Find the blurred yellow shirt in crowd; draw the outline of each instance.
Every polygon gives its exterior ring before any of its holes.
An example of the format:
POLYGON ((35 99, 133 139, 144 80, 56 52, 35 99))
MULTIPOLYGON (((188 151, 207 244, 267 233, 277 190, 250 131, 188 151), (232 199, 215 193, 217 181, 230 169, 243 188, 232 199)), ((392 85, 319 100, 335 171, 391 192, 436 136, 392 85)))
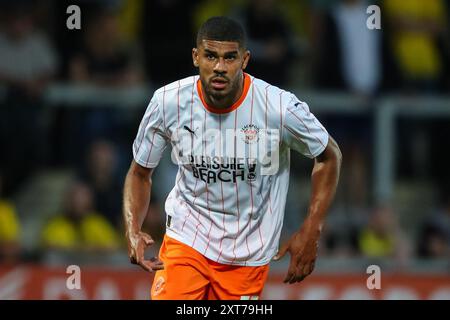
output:
POLYGON ((138 40, 140 30, 140 26, 145 18, 142 13, 144 5, 144 0, 135 0, 131 1, 124 1, 122 5, 121 9, 118 14, 119 27, 122 35, 125 41, 131 43, 138 40))
POLYGON ((193 17, 193 29, 198 30, 203 23, 212 16, 228 15, 232 14, 234 10, 238 9, 242 9, 245 4, 245 0, 223 0, 209 1, 200 1, 196 6, 194 10, 193 17))
POLYGON ((14 206, 10 203, 4 200, 0 200, 0 243, 11 243, 19 241, 19 237, 20 227, 16 212, 14 206))
POLYGON ((366 228, 361 234, 359 238, 359 248, 362 254, 368 257, 372 257, 376 258, 387 257, 391 256, 394 252, 395 246, 394 238, 390 235, 385 235, 383 236, 379 235, 372 230, 366 228))
POLYGON ((58 216, 50 220, 48 224, 44 228, 42 234, 42 244, 47 247, 71 250, 72 249, 116 249, 120 247, 121 243, 119 235, 112 225, 103 217, 95 213, 91 213, 81 219, 80 223, 76 223, 64 216, 58 216))
MULTIPOLYGON (((439 74, 441 69, 441 59, 433 36, 426 31, 420 30, 415 30, 412 26, 409 30, 391 30, 393 37, 393 47, 396 58, 403 72, 414 78, 425 79, 433 78, 439 74)), ((394 25, 399 18, 408 21, 413 24, 425 21, 431 21, 432 23, 444 26, 446 13, 445 6, 442 0, 384 0, 384 11, 394 25)))

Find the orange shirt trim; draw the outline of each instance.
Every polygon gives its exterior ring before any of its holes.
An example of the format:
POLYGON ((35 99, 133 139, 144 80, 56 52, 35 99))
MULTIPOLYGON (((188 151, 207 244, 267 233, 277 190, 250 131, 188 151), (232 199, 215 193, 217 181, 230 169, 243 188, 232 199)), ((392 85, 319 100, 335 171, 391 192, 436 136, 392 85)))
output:
POLYGON ((243 91, 240 97, 234 104, 227 108, 218 108, 211 106, 208 105, 205 100, 203 95, 201 82, 199 78, 197 81, 197 90, 200 98, 204 107, 209 111, 213 113, 221 114, 228 113, 238 108, 242 103, 246 97, 250 87, 251 81, 250 77, 248 74, 244 73, 244 86, 243 91))

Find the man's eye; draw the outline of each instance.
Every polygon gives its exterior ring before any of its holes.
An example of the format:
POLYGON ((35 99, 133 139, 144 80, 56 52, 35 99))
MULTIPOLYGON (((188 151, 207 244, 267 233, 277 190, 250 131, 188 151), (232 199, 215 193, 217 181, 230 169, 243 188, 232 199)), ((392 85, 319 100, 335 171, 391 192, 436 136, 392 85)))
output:
POLYGON ((225 58, 227 59, 225 60, 232 61, 236 59, 236 57, 234 56, 230 56, 225 58))
POLYGON ((215 59, 215 56, 211 54, 208 54, 207 57, 207 59, 211 60, 215 59))

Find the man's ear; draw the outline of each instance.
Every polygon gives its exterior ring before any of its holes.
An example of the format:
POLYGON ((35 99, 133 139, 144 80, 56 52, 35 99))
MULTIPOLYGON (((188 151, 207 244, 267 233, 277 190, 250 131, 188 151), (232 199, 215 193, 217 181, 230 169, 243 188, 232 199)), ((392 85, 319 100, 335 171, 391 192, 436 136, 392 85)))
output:
POLYGON ((241 69, 244 70, 247 66, 250 59, 250 55, 251 55, 249 50, 246 50, 244 53, 244 57, 241 69))
POLYGON ((197 48, 193 48, 192 50, 192 54, 193 64, 195 67, 199 67, 198 56, 198 50, 197 48))

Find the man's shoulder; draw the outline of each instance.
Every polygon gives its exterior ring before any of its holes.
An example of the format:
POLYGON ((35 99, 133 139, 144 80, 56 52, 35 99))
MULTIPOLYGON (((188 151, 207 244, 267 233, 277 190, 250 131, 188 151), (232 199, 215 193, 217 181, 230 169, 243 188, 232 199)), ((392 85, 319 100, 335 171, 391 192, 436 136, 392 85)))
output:
POLYGON ((251 77, 253 85, 256 91, 262 92, 268 95, 266 96, 270 99, 277 98, 279 99, 280 95, 292 95, 292 93, 286 90, 275 85, 269 83, 261 79, 248 75, 251 77))
POLYGON ((176 94, 180 91, 192 90, 192 86, 195 85, 196 81, 199 77, 195 75, 192 76, 186 77, 185 78, 174 81, 161 87, 156 90, 154 95, 158 97, 158 98, 163 96, 161 95, 170 94, 176 94))

